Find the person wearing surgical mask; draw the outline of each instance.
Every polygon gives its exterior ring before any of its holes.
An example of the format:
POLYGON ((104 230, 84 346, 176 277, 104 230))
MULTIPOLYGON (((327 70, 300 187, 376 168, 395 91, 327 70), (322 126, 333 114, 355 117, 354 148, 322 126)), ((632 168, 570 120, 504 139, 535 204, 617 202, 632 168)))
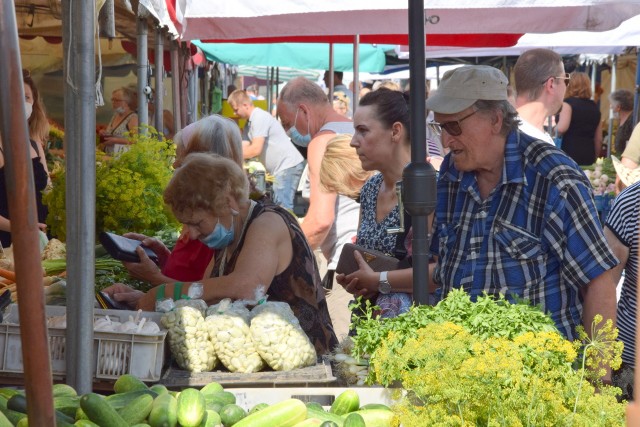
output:
POLYGON ((353 135, 354 131, 352 120, 336 112, 323 90, 315 83, 301 77, 289 81, 282 90, 277 105, 277 112, 283 127, 295 145, 307 148, 307 168, 303 174, 301 182, 305 188, 302 192, 304 197, 309 197, 309 207, 302 223, 302 229, 312 249, 316 249, 321 246, 329 234, 335 221, 335 209, 338 195, 334 192, 327 192, 322 190, 319 177, 322 159, 328 142, 338 134, 348 134, 353 135))
MULTIPOLYGON (((37 137, 42 138, 45 130, 48 135, 48 123, 43 126, 42 119, 46 122, 46 118, 35 83, 27 70, 23 70, 24 91, 25 95, 24 105, 25 111, 25 119, 29 126, 29 149, 33 173, 35 192, 35 198, 38 221, 38 226, 42 231, 46 230, 47 207, 42 203, 42 193, 47 186, 49 179, 43 144, 33 139, 37 137)), ((11 233, 11 222, 9 216, 9 208, 5 170, 4 142, 0 141, 0 242, 3 248, 7 248, 12 244, 11 233)))
POLYGON ((114 113, 107 127, 99 132, 100 137, 101 147, 105 153, 113 155, 123 151, 127 151, 132 142, 127 136, 137 132, 138 122, 138 116, 134 110, 136 94, 130 88, 122 87, 112 92, 111 102, 114 113))
MULTIPOLYGON (((288 210, 269 202, 257 202, 250 199, 247 175, 237 163, 227 158, 209 153, 190 153, 175 172, 164 192, 164 200, 175 216, 185 227, 191 240, 198 240, 216 252, 201 281, 203 288, 202 298, 209 306, 225 298, 236 300, 256 300, 260 292, 267 293, 269 301, 287 302, 319 355, 329 353, 337 343, 314 255, 306 240, 297 220, 288 210)), ((145 294, 120 285, 107 288, 106 292, 118 301, 126 301, 139 309, 154 311, 157 297, 163 295, 187 295, 192 283, 170 282, 155 287, 145 294)))

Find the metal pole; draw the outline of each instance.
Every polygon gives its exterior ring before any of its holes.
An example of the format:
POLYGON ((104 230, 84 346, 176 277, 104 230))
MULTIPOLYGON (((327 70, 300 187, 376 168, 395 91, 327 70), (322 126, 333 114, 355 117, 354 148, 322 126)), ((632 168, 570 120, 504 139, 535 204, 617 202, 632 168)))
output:
MULTIPOLYGON (((611 149, 614 139, 612 134, 613 130, 613 110, 610 102, 609 115, 608 130, 609 142, 607 145, 607 157, 611 157, 611 149)), ((611 71, 611 81, 610 94, 616 90, 617 70, 617 55, 613 55, 611 71)), ((617 153, 619 157, 623 153, 617 153)))
POLYGON ((164 125, 163 120, 163 113, 164 109, 163 94, 164 90, 163 86, 164 66, 164 53, 163 40, 164 34, 162 29, 158 27, 156 30, 155 47, 155 77, 154 81, 155 85, 154 109, 155 107, 154 121, 156 130, 161 134, 163 134, 164 125))
POLYGON ((29 137, 25 116, 24 101, 24 91, 21 70, 21 61, 14 1, 8 0, 2 2, 2 11, 0 17, 0 44, 3 54, 3 59, 0 63, 0 131, 5 159, 5 167, 16 276, 20 279, 19 295, 22 302, 19 306, 22 352, 24 367, 26 394, 29 404, 28 414, 30 423, 34 425, 54 425, 54 414, 51 384, 52 380, 49 356, 41 264, 35 200, 35 188, 31 163, 29 137))
POLYGON ((148 61, 148 28, 146 18, 138 18, 137 23, 137 60, 138 76, 137 92, 139 101, 138 104, 138 115, 139 125, 149 125, 148 106, 146 99, 145 88, 149 86, 148 77, 149 62, 148 61))
POLYGON ((639 67, 640 61, 640 48, 637 48, 636 76, 636 85, 635 87, 636 91, 634 99, 634 103, 633 122, 635 128, 639 120, 640 112, 640 65, 639 67))
POLYGON ((198 80, 198 67, 193 67, 192 63, 193 62, 189 61, 189 75, 187 83, 187 90, 189 95, 188 102, 188 117, 187 122, 192 123, 198 120, 198 92, 197 88, 198 80))
POLYGON ((354 98, 351 102, 353 106, 352 117, 355 115, 355 111, 358 103, 359 97, 359 42, 360 38, 358 33, 354 36, 353 55, 353 89, 352 94, 354 98))
POLYGON ((331 104, 333 99, 334 85, 334 47, 333 43, 329 43, 329 78, 328 97, 331 104))
POLYGON ((593 100, 595 99, 595 95, 597 71, 597 62, 594 61, 592 64, 591 73, 591 87, 592 95, 591 99, 593 100))
POLYGON ((94 41, 95 27, 95 2, 75 2, 69 10, 70 21, 64 27, 72 28, 66 36, 64 46, 64 53, 71 56, 65 64, 69 67, 64 69, 65 81, 65 129, 75 128, 72 138, 66 137, 66 217, 67 241, 67 293, 68 303, 67 308, 66 359, 67 381, 81 394, 92 391, 93 361, 93 321, 95 262, 94 256, 95 238, 95 144, 87 143, 95 138, 95 51, 94 41), (73 109, 67 109, 72 104, 73 109))
POLYGON ((411 121, 411 157, 412 161, 405 169, 403 173, 403 195, 406 211, 412 216, 413 238, 413 297, 415 302, 419 304, 428 304, 428 286, 430 279, 428 272, 429 256, 429 234, 428 215, 434 211, 436 203, 436 189, 435 170, 426 160, 426 123, 425 100, 426 87, 425 78, 425 21, 424 0, 411 0, 409 4, 408 14, 409 26, 410 85, 411 91, 410 101, 411 121))
POLYGON ((180 75, 179 66, 178 41, 171 41, 170 44, 171 66, 172 99, 174 123, 174 131, 176 132, 182 128, 181 123, 181 114, 180 91, 180 75))

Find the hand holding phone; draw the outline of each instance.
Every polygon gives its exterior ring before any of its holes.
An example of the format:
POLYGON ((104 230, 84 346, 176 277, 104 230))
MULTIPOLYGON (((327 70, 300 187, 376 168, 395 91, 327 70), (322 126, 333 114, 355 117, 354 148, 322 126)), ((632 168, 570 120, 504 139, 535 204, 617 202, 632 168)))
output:
POLYGON ((149 248, 142 245, 140 241, 128 238, 109 232, 102 232, 99 236, 99 240, 103 246, 112 257, 121 261, 139 263, 141 260, 136 250, 138 246, 142 247, 145 252, 150 259, 157 264, 159 262, 158 257, 154 251, 149 248))

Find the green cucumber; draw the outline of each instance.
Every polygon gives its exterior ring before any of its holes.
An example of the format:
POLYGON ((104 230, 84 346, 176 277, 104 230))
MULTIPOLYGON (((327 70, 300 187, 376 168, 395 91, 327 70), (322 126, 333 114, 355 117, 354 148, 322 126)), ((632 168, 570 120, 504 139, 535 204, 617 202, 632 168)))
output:
POLYGON ((80 406, 76 411, 75 418, 77 420, 88 420, 88 418, 86 414, 82 409, 80 406))
POLYGON ((266 408, 269 406, 267 403, 259 403, 255 405, 249 410, 249 413, 252 413, 257 412, 266 408))
POLYGON ((340 427, 344 424, 344 418, 336 414, 327 411, 321 410, 316 409, 311 407, 307 407, 307 418, 315 418, 319 419, 323 421, 330 421, 335 423, 340 427))
POLYGON ((130 374, 124 374, 119 377, 114 384, 114 393, 123 393, 132 391, 137 390, 143 390, 148 389, 146 384, 136 377, 130 374))
POLYGON ((177 424, 177 400, 171 393, 158 396, 154 400, 151 412, 148 417, 148 422, 151 427, 175 427, 177 424))
POLYGON ((136 398, 142 395, 150 395, 154 400, 158 395, 153 391, 149 389, 143 390, 136 390, 128 392, 117 394, 113 394, 105 397, 105 401, 107 401, 114 409, 119 410, 123 408, 130 402, 136 398))
POLYGON ((11 423, 7 417, 1 412, 0 413, 0 427, 13 427, 13 423, 11 423))
POLYGON ((238 423, 242 419, 247 416, 247 412, 239 406, 235 404, 228 404, 223 407, 219 413, 223 424, 225 427, 229 427, 234 425, 238 423))
POLYGON ((358 414, 362 417, 367 427, 389 427, 397 424, 398 419, 396 415, 391 411, 384 409, 368 409, 364 410, 359 410, 352 413, 358 414))
POLYGON ((207 401, 219 402, 223 404, 233 404, 237 403, 235 394, 225 391, 217 392, 203 394, 207 401))
POLYGON ((74 426, 81 427, 100 427, 99 425, 87 419, 79 419, 81 420, 77 420, 74 424, 74 426))
POLYGON ((307 408, 311 408, 320 411, 324 411, 324 409, 322 405, 320 403, 316 402, 307 402, 305 403, 307 407, 307 408))
POLYGON ((165 386, 161 384, 155 384, 148 388, 153 391, 159 395, 164 394, 169 392, 166 386, 165 386))
POLYGON ((206 404, 204 396, 200 392, 199 390, 192 388, 187 388, 182 390, 177 399, 177 416, 179 424, 184 427, 198 427, 203 419, 206 409, 206 404))
POLYGON ((77 396, 77 391, 71 386, 66 384, 60 383, 62 384, 54 384, 53 387, 53 396, 54 398, 59 397, 73 397, 77 396))
POLYGON ((330 408, 329 412, 333 413, 337 415, 345 415, 351 412, 358 410, 360 406, 360 401, 359 396, 357 392, 351 389, 347 389, 336 397, 330 408))
POLYGON ((200 427, 222 427, 222 421, 220 416, 217 412, 210 410, 206 410, 205 415, 200 425, 200 427))
POLYGON ((363 417, 359 414, 355 412, 352 412, 347 415, 344 422, 344 427, 366 427, 366 425, 363 417))
POLYGON ((220 384, 214 381, 204 386, 200 391, 202 394, 206 395, 220 392, 224 391, 223 386, 220 384))
POLYGON ((318 427, 322 426, 323 422, 321 420, 314 418, 309 418, 305 420, 304 420, 299 423, 296 424, 292 427, 318 427))
POLYGON ((7 400, 16 394, 24 394, 24 393, 14 388, 4 387, 6 388, 0 388, 0 396, 6 398, 7 400))
POLYGON ((128 424, 108 402, 101 396, 95 393, 89 393, 80 398, 80 405, 83 410, 91 421, 101 426, 118 427, 128 427, 128 424))
POLYGON ((14 394, 7 402, 7 409, 11 410, 25 414, 27 413, 27 401, 25 396, 21 394, 14 394))
POLYGON ((340 425, 332 421, 325 421, 320 424, 320 427, 339 427, 340 425))
POLYGON ((26 414, 8 409, 2 409, 2 411, 1 411, 6 418, 14 425, 16 425, 22 418, 26 418, 26 414))
POLYGON ((301 400, 297 399, 288 399, 270 406, 262 410, 249 415, 244 418, 234 425, 234 427, 261 427, 268 426, 291 427, 307 418, 307 408, 301 400))
POLYGON ((144 394, 137 397, 118 412, 123 419, 130 425, 134 425, 143 422, 147 418, 151 411, 154 399, 151 395, 144 394))
POLYGON ((80 405, 79 402, 81 397, 75 396, 63 396, 61 397, 54 397, 54 408, 59 411, 71 417, 75 417, 76 412, 80 405))
POLYGON ((390 407, 384 404, 378 403, 371 403, 363 405, 358 409, 360 410, 375 409, 379 409, 391 411, 390 407))
POLYGON ((28 427, 29 425, 28 418, 26 417, 24 418, 22 418, 16 425, 16 427, 28 427))

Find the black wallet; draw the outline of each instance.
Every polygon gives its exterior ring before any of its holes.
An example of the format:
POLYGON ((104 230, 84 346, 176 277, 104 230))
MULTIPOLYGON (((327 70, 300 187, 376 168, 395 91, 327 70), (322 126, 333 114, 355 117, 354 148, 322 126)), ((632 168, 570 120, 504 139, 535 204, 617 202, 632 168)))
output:
MULTIPOLYGON (((107 252, 115 259, 127 262, 140 262, 140 258, 136 252, 136 247, 141 246, 141 242, 137 240, 131 239, 109 232, 101 232, 99 236, 99 240, 107 252)), ((158 257, 152 250, 144 246, 142 247, 149 258, 157 264, 158 262, 158 257)))
POLYGON ((98 291, 96 294, 96 299, 102 309, 132 310, 131 308, 125 304, 114 300, 106 293, 102 291, 98 291))

